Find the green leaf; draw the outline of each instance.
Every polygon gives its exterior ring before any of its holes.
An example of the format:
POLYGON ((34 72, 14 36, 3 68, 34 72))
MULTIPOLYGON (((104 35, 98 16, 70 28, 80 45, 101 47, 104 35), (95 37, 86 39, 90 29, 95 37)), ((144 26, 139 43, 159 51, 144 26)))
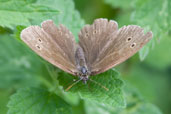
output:
POLYGON ((162 114, 161 112, 156 106, 145 101, 140 94, 136 89, 132 87, 128 84, 125 88, 125 93, 127 101, 127 105, 126 108, 119 108, 107 106, 106 105, 95 102, 89 101, 90 100, 85 101, 85 109, 87 114, 105 114, 103 113, 112 114, 162 114))
POLYGON ((0 22, 0 26, 4 27, 8 27, 13 29, 17 26, 21 25, 22 26, 36 25, 40 25, 42 21, 49 19, 53 19, 56 24, 63 24, 69 28, 72 31, 76 38, 77 40, 77 35, 80 30, 80 29, 84 24, 84 22, 80 17, 79 13, 74 9, 74 5, 72 0, 67 0, 63 1, 59 0, 31 0, 27 1, 23 0, 11 0, 3 1, 1 0, 0 3, 0 16, 1 14, 0 22))
POLYGON ((4 28, 0 26, 0 35, 9 34, 13 33, 12 32, 9 28, 4 28))
POLYGON ((0 72, 0 88, 7 88, 12 86, 14 86, 12 87, 21 85, 24 86, 35 85, 39 85, 38 76, 40 76, 42 73, 43 65, 40 61, 40 59, 27 48, 18 41, 11 37, 7 35, 0 35, 0 57, 0 67, 1 65, 0 72))
POLYGON ((67 94, 63 89, 63 87, 59 85, 59 81, 57 80, 58 74, 58 72, 62 72, 63 71, 59 69, 51 64, 47 62, 44 63, 46 63, 46 67, 49 73, 51 78, 52 78, 53 82, 50 83, 52 84, 51 87, 50 86, 49 90, 55 93, 67 102, 68 104, 73 105, 78 105, 79 101, 80 101, 80 97, 79 96, 68 92, 67 94))
MULTIPOLYGON (((171 4, 169 4, 169 0, 155 0, 157 1, 151 0, 142 1, 140 0, 136 0, 134 3, 133 7, 135 8, 134 12, 132 14, 132 21, 139 25, 143 27, 147 30, 151 30, 153 33, 153 38, 151 42, 146 45, 146 50, 150 47, 154 47, 154 44, 160 39, 164 37, 168 34, 170 30, 170 26, 171 18, 169 14, 169 9, 171 6, 171 4), (153 7, 156 6, 158 7, 153 7)), ((145 51, 143 50, 140 51, 140 59, 141 58, 145 58, 145 57, 147 54, 147 52, 142 55, 143 52, 141 52, 142 51, 145 51)))
POLYGON ((162 114, 162 113, 159 109, 159 108, 152 104, 147 102, 138 91, 137 89, 132 86, 131 86, 128 82, 126 87, 125 85, 124 92, 125 92, 127 101, 127 105, 126 109, 118 111, 121 113, 119 114, 162 114))
POLYGON ((0 25, 4 27, 15 28, 13 27, 19 25, 23 25, 27 26, 32 24, 36 24, 36 22, 39 22, 48 19, 49 16, 52 16, 56 15, 60 12, 57 9, 49 7, 47 7, 43 5, 38 5, 35 0, 31 0, 27 1, 23 0, 7 0, 5 1, 1 0, 0 3, 0 14, 1 16, 0 21, 0 25), (48 16, 46 16, 47 14, 48 16), (39 17, 41 18, 38 18, 39 17))
MULTIPOLYGON (((164 114, 170 112, 170 102, 166 96, 166 95, 170 95, 170 75, 168 70, 168 72, 165 70, 167 69, 162 67, 162 70, 157 68, 154 67, 156 66, 152 66, 146 62, 150 56, 152 54, 150 53, 146 60, 143 63, 135 65, 135 63, 132 67, 129 72, 125 73, 125 75, 123 76, 125 80, 129 81, 129 83, 133 84, 141 93, 145 99, 152 103, 154 103, 158 106, 159 106, 161 110, 162 110, 164 114), (160 91, 160 92, 157 91, 161 90, 160 91)), ((150 58, 153 59, 156 63, 161 60, 158 60, 154 58, 150 58)), ((166 51, 165 53, 167 53, 166 51)))
POLYGON ((111 114, 112 113, 108 108, 108 106, 95 102, 89 101, 91 100, 86 100, 84 104, 85 108, 86 114, 111 114))
POLYGON ((0 114, 6 114, 8 109, 7 106, 6 106, 9 100, 10 94, 12 92, 6 89, 2 90, 4 89, 0 89, 0 114))
POLYGON ((74 5, 73 0, 42 0, 44 1, 40 0, 37 0, 37 4, 42 5, 49 7, 56 8, 58 9, 59 13, 58 15, 55 15, 51 17, 48 18, 53 19, 56 24, 63 24, 68 27, 75 36, 77 40, 78 38, 78 33, 82 27, 85 23, 84 22, 80 17, 80 15, 78 11, 76 11, 74 5))
POLYGON ((106 106, 102 104, 97 103, 90 101, 85 101, 85 104, 86 114, 162 114, 160 110, 154 105, 149 103, 141 103, 131 107, 131 108, 128 107, 124 109, 118 109, 106 106))
POLYGON ((80 100, 79 104, 75 105, 77 106, 72 106, 72 108, 73 114, 85 114, 85 112, 84 101, 82 100, 80 100))
POLYGON ((157 69, 157 71, 162 70, 166 71, 165 70, 167 67, 168 69, 171 64, 171 47, 170 49, 171 41, 171 37, 167 36, 169 37, 166 37, 160 40, 160 41, 157 45, 151 52, 144 62, 151 65, 152 67, 157 69))
POLYGON ((141 49, 139 52, 139 56, 141 61, 143 61, 148 54, 149 52, 149 47, 147 46, 145 46, 142 48, 141 49))
POLYGON ((14 31, 13 37, 14 36, 16 38, 18 38, 16 39, 21 41, 20 36, 21 31, 25 28, 27 27, 25 26, 20 25, 16 26, 16 29, 14 31))
MULTIPOLYGON (((124 107, 125 105, 125 100, 122 91, 123 82, 120 78, 119 80, 118 73, 114 70, 113 69, 101 74, 98 74, 100 75, 90 77, 91 79, 96 81, 98 83, 108 88, 110 90, 108 91, 106 90, 99 85, 94 83, 93 82, 89 80, 87 84, 82 84, 84 83, 80 82, 71 88, 69 91, 70 92, 74 94, 79 94, 80 97, 85 100, 90 100, 95 102, 104 103, 104 104, 116 107, 124 107)), ((74 83, 73 80, 74 77, 68 74, 61 72, 58 75, 58 79, 60 84, 66 89, 67 87, 71 85, 71 83, 74 83)))
POLYGON ((125 9, 129 9, 132 2, 131 0, 104 0, 104 2, 110 5, 115 8, 117 7, 125 9))
POLYGON ((24 88, 26 89, 21 89, 16 92, 11 98, 7 106, 8 106, 9 110, 8 109, 8 114, 43 114, 67 114, 71 113, 71 109, 70 105, 69 105, 63 100, 59 97, 54 94, 47 91, 43 89, 31 88, 24 88))

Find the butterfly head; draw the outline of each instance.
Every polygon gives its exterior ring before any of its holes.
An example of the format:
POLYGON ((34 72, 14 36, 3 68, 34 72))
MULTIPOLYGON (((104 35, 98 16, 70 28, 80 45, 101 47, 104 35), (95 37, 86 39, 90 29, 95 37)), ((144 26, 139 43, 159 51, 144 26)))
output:
POLYGON ((89 79, 90 73, 88 69, 84 66, 82 66, 80 70, 80 75, 79 73, 80 80, 81 78, 84 84, 85 82, 85 85, 88 79, 89 79))

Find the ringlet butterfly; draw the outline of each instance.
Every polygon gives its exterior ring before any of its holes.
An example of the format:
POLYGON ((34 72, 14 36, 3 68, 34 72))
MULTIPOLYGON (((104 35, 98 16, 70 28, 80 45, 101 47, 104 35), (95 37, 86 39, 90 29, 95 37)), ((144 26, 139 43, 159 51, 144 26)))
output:
POLYGON ((76 43, 73 35, 65 26, 61 24, 57 27, 52 20, 47 20, 41 23, 41 27, 37 26, 30 26, 25 29, 21 32, 21 39, 34 51, 40 56, 52 64, 61 69, 71 74, 80 78, 79 81, 81 80, 86 83, 90 76, 96 75, 105 71, 121 63, 133 55, 145 45, 152 37, 152 32, 144 33, 144 29, 136 25, 132 25, 124 26, 118 29, 118 25, 116 21, 104 19, 100 18, 101 19, 96 19, 92 25, 85 25, 81 30, 79 34, 79 43, 76 43))

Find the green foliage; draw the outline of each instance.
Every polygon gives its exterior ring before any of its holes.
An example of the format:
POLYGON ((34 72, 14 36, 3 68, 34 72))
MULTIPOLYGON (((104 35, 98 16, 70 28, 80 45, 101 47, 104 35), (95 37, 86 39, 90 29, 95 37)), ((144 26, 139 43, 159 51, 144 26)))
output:
POLYGON ((136 89, 132 87, 128 84, 127 87, 124 88, 126 96, 127 101, 127 105, 126 108, 122 109, 124 108, 114 108, 107 106, 107 107, 101 104, 90 101, 86 101, 85 104, 86 109, 87 113, 88 114, 102 114, 106 113, 113 114, 162 114, 160 110, 155 106, 154 105, 149 103, 145 101, 144 100, 137 90, 136 89), (94 110, 95 109, 97 110, 94 110))
POLYGON ((69 114, 71 111, 71 107, 62 99, 58 96, 43 89, 31 88, 24 88, 26 89, 22 89, 18 90, 18 92, 12 96, 10 102, 8 104, 9 109, 8 114, 39 114, 37 113, 46 114, 61 114, 59 113, 65 114, 69 114))
MULTIPOLYGON (((108 91, 103 88, 99 85, 89 80, 87 84, 86 85, 81 82, 79 83, 75 86, 69 90, 72 93, 78 93, 81 99, 89 100, 94 101, 115 107, 125 107, 125 102, 122 91, 123 81, 119 79, 118 74, 115 70, 114 71, 113 69, 101 74, 100 74, 96 76, 90 77, 91 79, 96 81, 96 82, 109 89, 108 91)), ((70 82, 74 83, 73 80, 73 76, 67 74, 63 74, 63 72, 59 73, 58 79, 61 85, 63 85, 65 88, 69 86, 70 82)), ((78 80, 77 78, 76 80, 78 80)))
POLYGON ((117 7, 125 9, 129 9, 132 2, 131 0, 104 0, 105 3, 109 4, 113 7, 117 7))
MULTIPOLYGON (((126 80, 133 85, 140 91, 141 91, 142 96, 146 98, 145 99, 158 105, 163 112, 164 110, 164 114, 169 114, 170 112, 171 111, 167 109, 170 109, 170 101, 171 101, 169 97, 171 95, 170 88, 170 76, 169 71, 165 70, 167 69, 167 67, 163 67, 159 68, 160 67, 155 67, 156 61, 161 61, 156 59, 160 57, 158 57, 154 55, 152 55, 148 57, 147 58, 143 63, 136 65, 132 66, 132 68, 127 73, 123 75, 124 79, 125 80, 126 80), (154 66, 150 63, 152 62, 147 62, 147 61, 149 57, 153 57, 152 60, 153 62, 155 59, 154 66), (168 95, 168 97, 165 96, 168 95)), ((165 57, 159 53, 158 53, 161 57, 165 57)), ((154 51, 156 52, 150 53, 151 54, 152 54, 159 51, 154 51)))
POLYGON ((170 70, 165 70, 170 68, 171 63, 170 58, 170 29, 171 21, 170 17, 171 11, 168 7, 171 7, 171 2, 168 0, 144 0, 137 0, 133 1, 127 0, 103 0, 105 1, 93 0, 89 1, 85 0, 81 1, 75 0, 76 6, 80 11, 75 10, 74 4, 73 0, 0 0, 0 83, 0 113, 4 114, 8 112, 8 114, 35 114, 39 113, 48 114, 56 114, 60 113, 68 114, 72 113, 77 114, 102 114, 106 113, 111 114, 161 114, 160 109, 153 104, 157 104, 163 112, 170 114, 170 98, 164 95, 171 96, 170 87, 170 70), (26 27, 33 25, 40 25, 43 20, 52 19, 57 24, 63 24, 69 28, 75 36, 78 42, 78 37, 77 35, 81 28, 85 23, 80 17, 80 13, 91 24, 94 19, 98 17, 108 18, 112 18, 118 22, 120 27, 126 24, 136 24, 145 28, 145 31, 152 30, 154 35, 154 39, 139 52, 140 60, 144 60, 148 54, 149 55, 145 61, 141 63, 135 58, 127 61, 117 68, 123 74, 119 75, 117 71, 113 69, 99 75, 89 77, 96 82, 95 83, 89 80, 87 84, 80 82, 75 85, 68 91, 65 90, 68 87, 78 79, 78 78, 64 72, 46 62, 29 49, 20 39, 20 32, 26 27), (105 90, 102 86, 104 86, 109 89, 109 91, 105 90), (154 47, 153 51, 149 50, 154 47), (121 80, 121 77, 126 81, 121 80), (8 97, 12 94, 11 98, 8 97))
POLYGON ((32 0, 27 1, 21 0, 5 0, 7 1, 1 0, 0 3, 0 14, 1 16, 0 21, 0 25, 4 27, 6 27, 13 28, 18 25, 23 25, 27 26, 32 24, 36 24, 40 22, 41 21, 48 19, 48 17, 49 16, 52 16, 57 14, 60 12, 56 9, 51 7, 44 6, 46 5, 37 4, 36 1, 32 0), (42 17, 40 18, 35 18, 37 17, 42 17), (49 15, 47 16, 45 15, 49 15))
POLYGON ((164 69, 170 66, 171 65, 171 61, 170 56, 171 58, 171 52, 170 54, 171 50, 170 46, 171 42, 171 41, 170 37, 166 37, 162 39, 158 42, 158 46, 155 47, 153 51, 149 54, 151 56, 147 57, 148 58, 144 61, 146 62, 153 66, 154 67, 158 68, 159 69, 164 69))
MULTIPOLYGON (((55 8, 60 12, 57 14, 52 16, 48 16, 48 18, 54 20, 55 23, 58 24, 63 24, 68 27, 75 36, 77 40, 78 39, 77 35, 80 30, 80 28, 84 25, 84 21, 80 18, 80 14, 74 9, 74 4, 72 0, 38 0, 36 3, 40 5, 45 5, 46 7, 50 7, 55 8)), ((40 25, 40 22, 39 23, 40 25)))
POLYGON ((149 52, 149 47, 148 46, 144 46, 140 51, 139 54, 140 60, 144 60, 145 59, 149 52))
POLYGON ((0 38, 0 48, 1 52, 0 57, 0 67, 1 65, 0 72, 0 88, 5 88, 24 85, 38 85, 39 83, 39 81, 35 79, 41 74, 43 68, 41 62, 40 64, 40 59, 31 52, 30 49, 29 49, 18 41, 13 38, 6 35, 1 35, 0 38), (36 68, 33 68, 34 67, 36 68))
POLYGON ((20 25, 16 26, 16 29, 14 31, 14 35, 13 36, 19 40, 21 41, 20 36, 21 31, 25 28, 27 27, 25 26, 20 25))
POLYGON ((0 90, 0 114, 5 114, 7 112, 8 108, 6 107, 7 103, 9 100, 10 93, 9 90, 0 90))
POLYGON ((12 29, 19 25, 25 26, 34 25, 40 25, 42 21, 49 19, 53 19, 56 24, 63 24, 67 26, 74 34, 76 37, 77 39, 77 34, 82 26, 83 26, 84 22, 80 17, 79 13, 75 10, 74 9, 74 5, 72 1, 70 0, 60 1, 62 0, 36 0, 31 0, 27 1, 23 0, 13 0, 3 1, 1 0, 0 3, 0 16, 1 14, 0 22, 0 26, 4 27, 8 27, 12 29))
MULTIPOLYGON (((153 37, 154 37, 150 43, 143 48, 146 48, 147 48, 153 47, 157 40, 158 40, 166 36, 166 34, 168 34, 170 27, 169 29, 169 24, 171 19, 169 13, 169 6, 170 8, 169 3, 168 5, 169 0, 156 0, 155 2, 152 0, 148 0, 145 2, 141 2, 137 0, 134 5, 135 9, 137 9, 133 12, 132 16, 132 20, 137 24, 141 26, 145 27, 146 31, 149 30, 149 29, 153 31, 153 37), (158 7, 153 7, 153 6, 157 6, 158 7)), ((147 52, 148 54, 148 50, 146 49, 145 49, 146 51, 145 53, 144 49, 143 49, 140 52, 140 56, 143 54, 146 55, 147 52)), ((143 61, 144 57, 140 57, 141 61, 142 59, 143 61)))
MULTIPOLYGON (((127 96, 126 97, 128 104, 127 102, 127 106, 126 109, 122 110, 120 110, 120 113, 123 114, 162 114, 161 112, 155 105, 151 104, 144 100, 144 99, 141 95, 136 88, 132 87, 131 85, 127 83, 127 85, 124 89, 127 96)), ((118 112, 117 110, 116 114, 118 112)))

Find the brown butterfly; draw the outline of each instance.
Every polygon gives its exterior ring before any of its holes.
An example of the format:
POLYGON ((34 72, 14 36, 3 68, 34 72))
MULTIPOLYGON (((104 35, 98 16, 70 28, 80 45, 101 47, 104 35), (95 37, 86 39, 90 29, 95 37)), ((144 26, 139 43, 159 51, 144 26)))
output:
POLYGON ((132 25, 124 26, 119 29, 117 22, 111 20, 109 21, 106 19, 96 19, 92 25, 85 25, 81 30, 79 34, 79 43, 76 43, 73 34, 62 24, 58 27, 54 24, 52 20, 47 20, 42 23, 42 28, 38 26, 31 26, 25 29, 21 33, 21 39, 34 51, 43 58, 52 64, 61 69, 73 75, 78 76, 85 84, 89 80, 89 76, 96 75, 105 71, 121 63, 130 57, 134 54, 146 44, 152 37, 152 32, 148 32, 144 35, 144 30, 140 27, 136 25, 132 25))

